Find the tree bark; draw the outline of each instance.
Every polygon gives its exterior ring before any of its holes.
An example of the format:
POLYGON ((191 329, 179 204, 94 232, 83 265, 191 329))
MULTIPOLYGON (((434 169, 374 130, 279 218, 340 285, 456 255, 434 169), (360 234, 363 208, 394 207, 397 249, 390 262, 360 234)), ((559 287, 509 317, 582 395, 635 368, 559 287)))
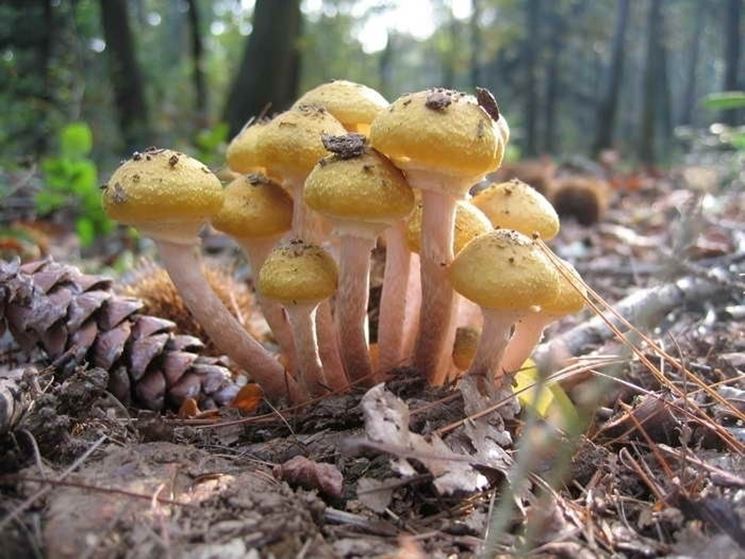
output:
POLYGON ((687 58, 688 62, 684 92, 680 116, 679 123, 683 125, 690 125, 693 120, 693 112, 696 99, 696 71, 700 55, 701 45, 706 14, 706 6, 707 4, 705 0, 697 0, 695 13, 693 34, 691 38, 690 47, 687 58))
POLYGON ((135 55, 134 42, 129 22, 127 4, 126 0, 100 0, 101 19, 109 58, 109 69, 122 136, 128 150, 132 150, 145 143, 149 134, 148 113, 145 100, 143 80, 135 55))
POLYGON ((556 131, 556 110, 560 88, 559 79, 559 68, 564 42, 565 23, 561 15, 554 9, 549 20, 553 32, 549 44, 549 58, 547 66, 547 71, 545 97, 545 119, 544 152, 553 153, 558 149, 556 131))
POLYGON ((659 48, 658 37, 658 27, 661 16, 661 0, 650 0, 647 19, 647 34, 645 64, 643 82, 643 91, 641 125, 641 136, 638 143, 638 156, 641 162, 649 166, 655 165, 655 136, 657 121, 657 99, 656 92, 659 48))
POLYGON ((537 69, 536 59, 540 14, 540 0, 528 0, 526 4, 526 35, 524 43, 524 64, 526 75, 525 100, 525 144, 524 149, 526 156, 537 155, 537 108, 538 104, 537 93, 537 82, 536 75, 537 69))
POLYGON ((607 86, 598 109, 595 139, 592 150, 595 154, 612 146, 615 126, 619 95, 623 72, 625 52, 625 40, 630 4, 630 0, 619 0, 616 22, 611 51, 611 60, 605 82, 607 86))
MULTIPOLYGON (((725 16, 725 61, 724 86, 724 91, 731 91, 738 90, 740 86, 738 79, 739 74, 740 44, 740 23, 742 8, 742 0, 728 0, 725 16)), ((726 123, 732 125, 738 124, 738 111, 735 110, 723 111, 722 120, 726 123)))
POLYGON ((188 0, 188 14, 191 37, 191 45, 193 72, 193 80, 195 95, 195 108, 200 120, 205 118, 207 114, 207 107, 208 101, 203 68, 203 53, 204 51, 200 29, 200 16, 196 0, 188 0))
POLYGON ((228 122, 231 136, 235 135, 250 117, 260 113, 267 105, 271 105, 272 112, 283 110, 289 106, 296 96, 298 61, 297 41, 300 31, 301 17, 299 0, 256 0, 253 22, 253 31, 247 42, 241 63, 232 85, 224 113, 224 119, 228 122))
POLYGON ((483 48, 482 43, 482 37, 480 25, 481 9, 481 0, 472 0, 472 13, 470 19, 471 44, 470 63, 470 81, 473 88, 481 86, 480 73, 480 66, 481 52, 483 48))

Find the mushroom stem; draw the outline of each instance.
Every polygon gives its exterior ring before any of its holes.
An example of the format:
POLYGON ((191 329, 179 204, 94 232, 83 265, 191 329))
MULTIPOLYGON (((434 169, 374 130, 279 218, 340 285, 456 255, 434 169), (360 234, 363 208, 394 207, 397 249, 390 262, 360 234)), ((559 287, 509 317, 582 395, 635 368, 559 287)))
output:
POLYGON ((431 384, 442 384, 448 370, 439 370, 438 366, 442 361, 441 356, 446 349, 446 342, 453 309, 454 291, 450 284, 447 273, 447 267, 453 259, 453 240, 456 197, 440 192, 423 190, 422 238, 421 263, 422 300, 418 335, 415 352, 415 366, 424 374, 431 384))
POLYGON ((345 391, 349 386, 349 381, 345 372, 339 346, 339 342, 329 300, 324 300, 319 305, 316 315, 316 322, 319 350, 325 373, 327 379, 330 387, 337 391, 345 391))
POLYGON ((497 384, 501 384, 501 379, 504 373, 498 369, 511 335, 512 327, 520 317, 520 313, 482 308, 484 319, 484 325, 474 359, 466 374, 480 376, 490 380, 494 378, 497 384))
POLYGON ((316 313, 318 306, 317 302, 309 304, 291 304, 286 307, 289 320, 292 328, 297 359, 297 366, 300 373, 300 377, 312 396, 317 396, 329 391, 319 352, 316 327, 316 313))
MULTIPOLYGON (((304 181, 300 179, 287 179, 284 183, 286 188, 290 191, 293 199, 292 236, 296 238, 305 238, 306 228, 307 209, 303 200, 303 191, 304 181)), ((310 241, 311 239, 304 239, 310 241)))
POLYGON ((206 281, 201 271, 201 261, 196 250, 196 241, 184 244, 158 239, 156 241, 163 264, 187 307, 199 322, 215 345, 251 375, 254 380, 259 383, 268 398, 272 399, 289 396, 292 401, 298 401, 301 395, 293 378, 285 375, 285 371, 276 359, 254 339, 245 330, 240 324, 228 311, 206 281))
POLYGON ((410 268, 406 288, 407 292, 405 304, 405 310, 402 347, 402 364, 412 364, 412 360, 419 323, 419 312, 421 304, 421 278, 420 259, 418 254, 415 253, 411 255, 410 268))
POLYGON ((369 353, 367 319, 367 309, 369 294, 370 255, 375 243, 375 235, 364 237, 353 235, 342 235, 341 242, 339 286, 336 307, 336 322, 342 356, 350 380, 354 382, 364 378, 371 380, 372 368, 369 353))
POLYGON ((272 249, 280 239, 276 236, 252 239, 240 238, 236 240, 243 250, 249 262, 256 287, 256 296, 265 319, 277 341, 280 349, 287 359, 287 366, 289 370, 293 370, 295 359, 295 352, 292 331, 287 318, 281 304, 263 297, 256 285, 258 276, 258 272, 272 249))
POLYGON ((544 328, 554 319, 542 312, 530 313, 522 317, 515 325, 515 331, 506 349, 500 365, 500 370, 511 373, 519 370, 530 356, 542 337, 544 328))
POLYGON ((404 335, 405 312, 407 307, 409 294, 408 287, 411 263, 411 253, 406 246, 404 224, 400 222, 386 230, 386 255, 384 277, 380 307, 380 314, 378 332, 379 370, 375 380, 380 380, 383 375, 392 369, 402 364, 402 358, 404 335))

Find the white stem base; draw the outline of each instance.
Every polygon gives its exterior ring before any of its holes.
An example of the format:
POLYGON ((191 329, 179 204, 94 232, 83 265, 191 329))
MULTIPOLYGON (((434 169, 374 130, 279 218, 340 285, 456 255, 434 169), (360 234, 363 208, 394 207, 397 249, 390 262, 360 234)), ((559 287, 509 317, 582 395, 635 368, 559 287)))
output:
POLYGON ((329 389, 324 373, 318 347, 315 321, 317 304, 297 304, 286 306, 288 316, 292 329, 295 342, 295 350, 297 358, 297 367, 304 385, 313 397, 326 393, 329 389))
POLYGON ((515 332, 506 349, 500 365, 500 369, 511 373, 519 370, 530 356, 542 338, 543 332, 547 324, 552 321, 550 317, 546 317, 542 312, 525 314, 515 325, 515 332))
POLYGON ((490 380, 495 379, 498 386, 504 373, 499 366, 511 336, 513 326, 521 316, 521 313, 488 309, 483 309, 484 325, 474 359, 467 373, 469 375, 480 376, 490 380))

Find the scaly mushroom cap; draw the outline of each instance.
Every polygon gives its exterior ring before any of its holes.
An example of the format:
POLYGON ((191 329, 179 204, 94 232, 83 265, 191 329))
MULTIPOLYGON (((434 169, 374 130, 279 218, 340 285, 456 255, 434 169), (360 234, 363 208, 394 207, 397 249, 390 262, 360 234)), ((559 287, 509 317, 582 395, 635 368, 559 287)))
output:
POLYGON ((307 92, 295 103, 294 107, 305 105, 314 105, 323 107, 337 119, 348 131, 366 133, 369 129, 369 125, 378 114, 389 105, 388 101, 377 91, 364 85, 345 80, 333 80, 333 81, 322 84, 307 92))
POLYGON ((324 215, 333 219, 388 224, 409 214, 414 206, 414 194, 401 172, 384 156, 373 149, 365 147, 360 154, 348 157, 337 154, 322 159, 315 167, 306 180, 304 191, 304 201, 311 208, 324 215))
POLYGON ((265 297, 279 301, 285 304, 308 303, 319 302, 333 295, 337 289, 338 273, 336 265, 332 257, 320 247, 296 239, 276 248, 271 252, 260 271, 258 289, 265 297))
POLYGON ((291 227, 293 207, 292 199, 282 187, 261 174, 251 174, 234 179, 225 189, 222 208, 212 220, 212 225, 218 230, 237 238, 256 238, 276 235, 289 231, 291 227))
POLYGON ((176 151, 152 148, 142 153, 137 152, 114 172, 103 191, 103 205, 108 216, 124 224, 138 227, 151 223, 191 221, 205 220, 219 211, 222 204, 223 192, 222 185, 215 175, 201 162, 176 151))
POLYGON ((257 161, 265 168, 268 175, 295 179, 300 178, 304 179, 320 159, 327 154, 321 140, 323 135, 344 135, 346 131, 340 122, 325 109, 311 105, 302 105, 280 114, 268 122, 257 139, 256 146, 257 161))
MULTIPOLYGON (((465 246, 477 237, 492 230, 492 226, 485 214, 468 201, 458 201, 456 205, 453 245, 453 251, 455 255, 461 252, 465 246)), ((418 202, 406 222, 406 240, 408 248, 413 252, 419 253, 421 249, 422 203, 418 202)))
POLYGON ((564 276, 561 271, 557 270, 558 284, 558 292, 555 299, 542 305, 542 310, 548 313, 562 316, 579 312, 584 308, 587 293, 580 276, 576 269, 569 263, 562 259, 559 259, 563 266, 563 271, 569 274, 571 280, 564 276))
POLYGON ((234 171, 241 173, 262 172, 264 169, 257 156, 257 143, 260 135, 266 127, 268 121, 264 120, 258 120, 243 128, 239 134, 231 140, 227 148, 226 157, 229 168, 234 171))
POLYGON ((545 240, 549 240, 556 236, 560 227, 558 215, 549 201, 529 185, 517 179, 513 179, 507 182, 493 184, 477 193, 472 200, 473 204, 486 214, 495 228, 513 229, 526 235, 537 233, 545 240))
POLYGON ((529 309, 533 306, 541 306, 554 300, 558 293, 558 272, 553 264, 531 239, 517 232, 499 229, 478 237, 468 244, 450 265, 450 276, 454 289, 463 296, 484 308, 519 311, 529 309))
POLYGON ((442 89, 431 89, 402 96, 376 117, 371 126, 370 138, 372 146, 388 156, 398 167, 435 171, 448 175, 478 178, 498 168, 501 162, 504 150, 503 135, 490 115, 479 105, 474 97, 463 93, 442 89))

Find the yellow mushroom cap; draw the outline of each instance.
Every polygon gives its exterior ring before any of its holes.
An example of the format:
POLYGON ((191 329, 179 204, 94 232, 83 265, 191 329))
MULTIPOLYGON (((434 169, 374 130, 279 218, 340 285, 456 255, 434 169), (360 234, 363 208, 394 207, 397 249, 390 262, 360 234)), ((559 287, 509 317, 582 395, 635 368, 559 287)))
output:
POLYGON ((472 200, 473 204, 486 214, 494 227, 515 230, 527 235, 538 233, 544 240, 549 240, 556 236, 560 227, 558 215, 549 201, 542 195, 527 184, 517 179, 506 182, 493 184, 477 193, 472 200))
POLYGON ((281 234, 291 229, 293 206, 292 198, 281 186, 259 173, 236 178, 225 188, 222 209, 212 218, 212 225, 218 230, 237 238, 251 238, 266 237, 281 234))
POLYGON ((326 299, 336 292, 338 280, 338 271, 333 259, 322 247, 295 240, 275 248, 268 257, 260 270, 258 287, 260 292, 266 297, 288 304, 311 303, 326 299))
MULTIPOLYGON (((456 205, 453 245, 453 252, 457 255, 470 242, 477 237, 492 230, 492 226, 486 215, 468 201, 458 201, 456 205)), ((406 222, 406 240, 408 248, 413 252, 419 253, 421 249, 422 203, 418 202, 406 222)))
POLYGON ((471 95, 443 89, 432 89, 402 96, 376 117, 371 126, 370 138, 372 146, 388 156, 398 166, 404 169, 422 169, 453 176, 476 178, 499 168, 504 150, 503 137, 495 122, 471 95))
POLYGON ((109 180, 102 194, 104 208, 109 217, 127 225, 140 226, 149 223, 156 223, 206 220, 219 211, 222 204, 223 190, 219 179, 201 162, 176 151, 152 148, 142 153, 137 152, 117 169, 109 180))
POLYGON ((258 159, 256 150, 258 139, 260 135, 266 127, 268 121, 264 120, 259 120, 245 127, 237 136, 232 139, 227 148, 226 157, 228 165, 231 170, 241 173, 249 173, 263 170, 263 166, 258 159))
POLYGON ((469 326, 457 327, 456 331, 452 354, 452 359, 455 366, 461 370, 466 370, 470 365, 475 355, 480 339, 481 333, 479 329, 469 326))
POLYGON ((558 281, 556 268, 547 256, 536 246, 534 241, 518 232, 499 229, 492 231, 475 239, 460 252, 450 266, 450 276, 453 287, 460 294, 484 308, 520 311, 543 305, 554 300, 558 293, 558 281))
POLYGON ((268 175, 303 180, 321 158, 327 154, 321 140, 322 135, 344 135, 346 131, 340 122, 323 108, 305 104, 280 114, 266 124, 256 142, 256 160, 265 168, 268 175))
POLYGON ((542 310, 550 314, 561 315, 561 316, 575 313, 581 311, 584 307, 587 293, 580 276, 576 269, 569 263, 564 260, 559 259, 563 266, 563 271, 568 274, 571 280, 564 276, 561 270, 557 270, 558 284, 558 292, 555 299, 542 305, 542 310))
POLYGON ((410 213, 414 205, 414 194, 401 172, 384 156, 370 148, 364 148, 360 155, 348 157, 333 155, 322 160, 317 164, 306 180, 303 195, 305 203, 312 209, 332 219, 371 223, 390 223, 395 220, 403 218, 410 213))
POLYGON ((308 91, 295 103, 294 107, 305 105, 315 105, 323 107, 331 113, 348 131, 365 133, 373 119, 390 104, 382 95, 375 90, 364 85, 345 80, 333 80, 333 81, 322 84, 308 91))

